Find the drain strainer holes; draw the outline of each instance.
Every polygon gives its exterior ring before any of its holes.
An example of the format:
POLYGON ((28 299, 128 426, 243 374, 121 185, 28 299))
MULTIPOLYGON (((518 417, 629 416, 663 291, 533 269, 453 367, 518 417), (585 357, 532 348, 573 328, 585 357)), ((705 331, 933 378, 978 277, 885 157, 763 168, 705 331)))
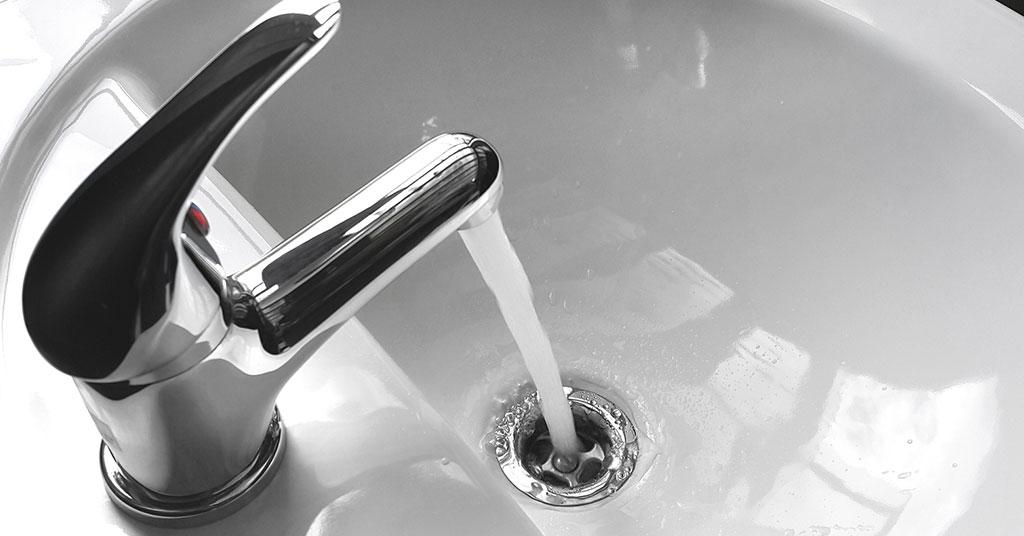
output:
POLYGON ((574 459, 560 457, 555 454, 546 423, 541 415, 535 424, 534 432, 524 439, 522 452, 523 465, 531 475, 549 485, 568 487, 573 487, 595 481, 603 467, 605 458, 612 450, 611 436, 601 422, 594 422, 600 419, 596 414, 587 415, 582 405, 572 406, 577 435, 582 449, 574 459))
POLYGON ((568 459, 555 455, 549 432, 542 415, 536 393, 531 393, 510 407, 498 424, 495 431, 495 455, 504 474, 516 488, 538 501, 554 506, 572 506, 588 504, 610 496, 626 482, 634 470, 638 453, 637 436, 633 425, 622 411, 607 399, 593 392, 565 388, 569 400, 582 450, 575 459, 568 459))

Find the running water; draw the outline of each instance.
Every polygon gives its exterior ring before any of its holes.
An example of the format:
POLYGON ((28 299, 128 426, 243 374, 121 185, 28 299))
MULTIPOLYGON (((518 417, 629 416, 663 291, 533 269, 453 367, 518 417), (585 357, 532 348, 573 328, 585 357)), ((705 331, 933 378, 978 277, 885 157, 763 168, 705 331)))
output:
POLYGON ((502 314, 520 350, 538 392, 541 407, 556 453, 574 460, 579 450, 572 414, 564 392, 557 364, 548 338, 540 322, 532 301, 532 290, 524 269, 508 239, 499 215, 496 211, 491 217, 478 226, 460 231, 460 235, 487 284, 495 296, 502 314))

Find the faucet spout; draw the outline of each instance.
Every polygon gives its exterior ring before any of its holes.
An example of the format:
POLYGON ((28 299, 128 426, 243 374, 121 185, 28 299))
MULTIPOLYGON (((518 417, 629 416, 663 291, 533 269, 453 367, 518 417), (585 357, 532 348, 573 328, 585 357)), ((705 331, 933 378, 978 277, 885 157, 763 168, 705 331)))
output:
POLYGON ((248 268, 228 278, 226 289, 235 325, 258 330, 263 348, 275 355, 297 344, 331 317, 337 322, 346 320, 382 288, 444 238, 465 225, 472 225, 492 212, 501 195, 500 163, 497 154, 485 141, 467 134, 445 134, 430 140, 345 201, 339 204, 248 268))

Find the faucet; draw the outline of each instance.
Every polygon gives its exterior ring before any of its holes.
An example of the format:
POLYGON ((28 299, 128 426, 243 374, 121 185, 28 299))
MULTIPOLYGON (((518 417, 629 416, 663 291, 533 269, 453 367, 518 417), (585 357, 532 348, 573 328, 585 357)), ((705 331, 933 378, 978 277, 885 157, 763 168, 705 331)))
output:
POLYGON ((488 143, 470 134, 444 134, 429 141, 245 269, 225 274, 214 251, 186 224, 190 194, 204 170, 257 107, 326 44, 336 32, 341 10, 336 2, 287 1, 263 15, 212 60, 86 178, 49 223, 30 259, 24 282, 23 305, 28 332, 43 357, 75 383, 101 435, 100 464, 108 495, 119 508, 148 523, 175 526, 203 524, 237 511, 267 485, 282 460, 286 434, 274 402, 283 385, 349 317, 405 269, 454 231, 483 223, 496 209, 502 186, 499 156, 488 143))

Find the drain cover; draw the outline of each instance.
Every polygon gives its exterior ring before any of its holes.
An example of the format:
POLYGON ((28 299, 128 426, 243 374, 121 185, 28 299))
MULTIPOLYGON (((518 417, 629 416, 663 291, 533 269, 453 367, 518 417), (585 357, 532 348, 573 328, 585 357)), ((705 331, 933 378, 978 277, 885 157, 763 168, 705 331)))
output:
POLYGON ((565 387, 582 448, 576 460, 567 460, 555 455, 546 424, 541 413, 537 392, 532 392, 511 406, 502 417, 495 430, 494 452, 501 469, 509 481, 518 489, 537 501, 554 506, 575 506, 589 504, 609 496, 622 487, 632 474, 639 453, 635 428, 624 413, 609 400, 593 392, 565 387))

